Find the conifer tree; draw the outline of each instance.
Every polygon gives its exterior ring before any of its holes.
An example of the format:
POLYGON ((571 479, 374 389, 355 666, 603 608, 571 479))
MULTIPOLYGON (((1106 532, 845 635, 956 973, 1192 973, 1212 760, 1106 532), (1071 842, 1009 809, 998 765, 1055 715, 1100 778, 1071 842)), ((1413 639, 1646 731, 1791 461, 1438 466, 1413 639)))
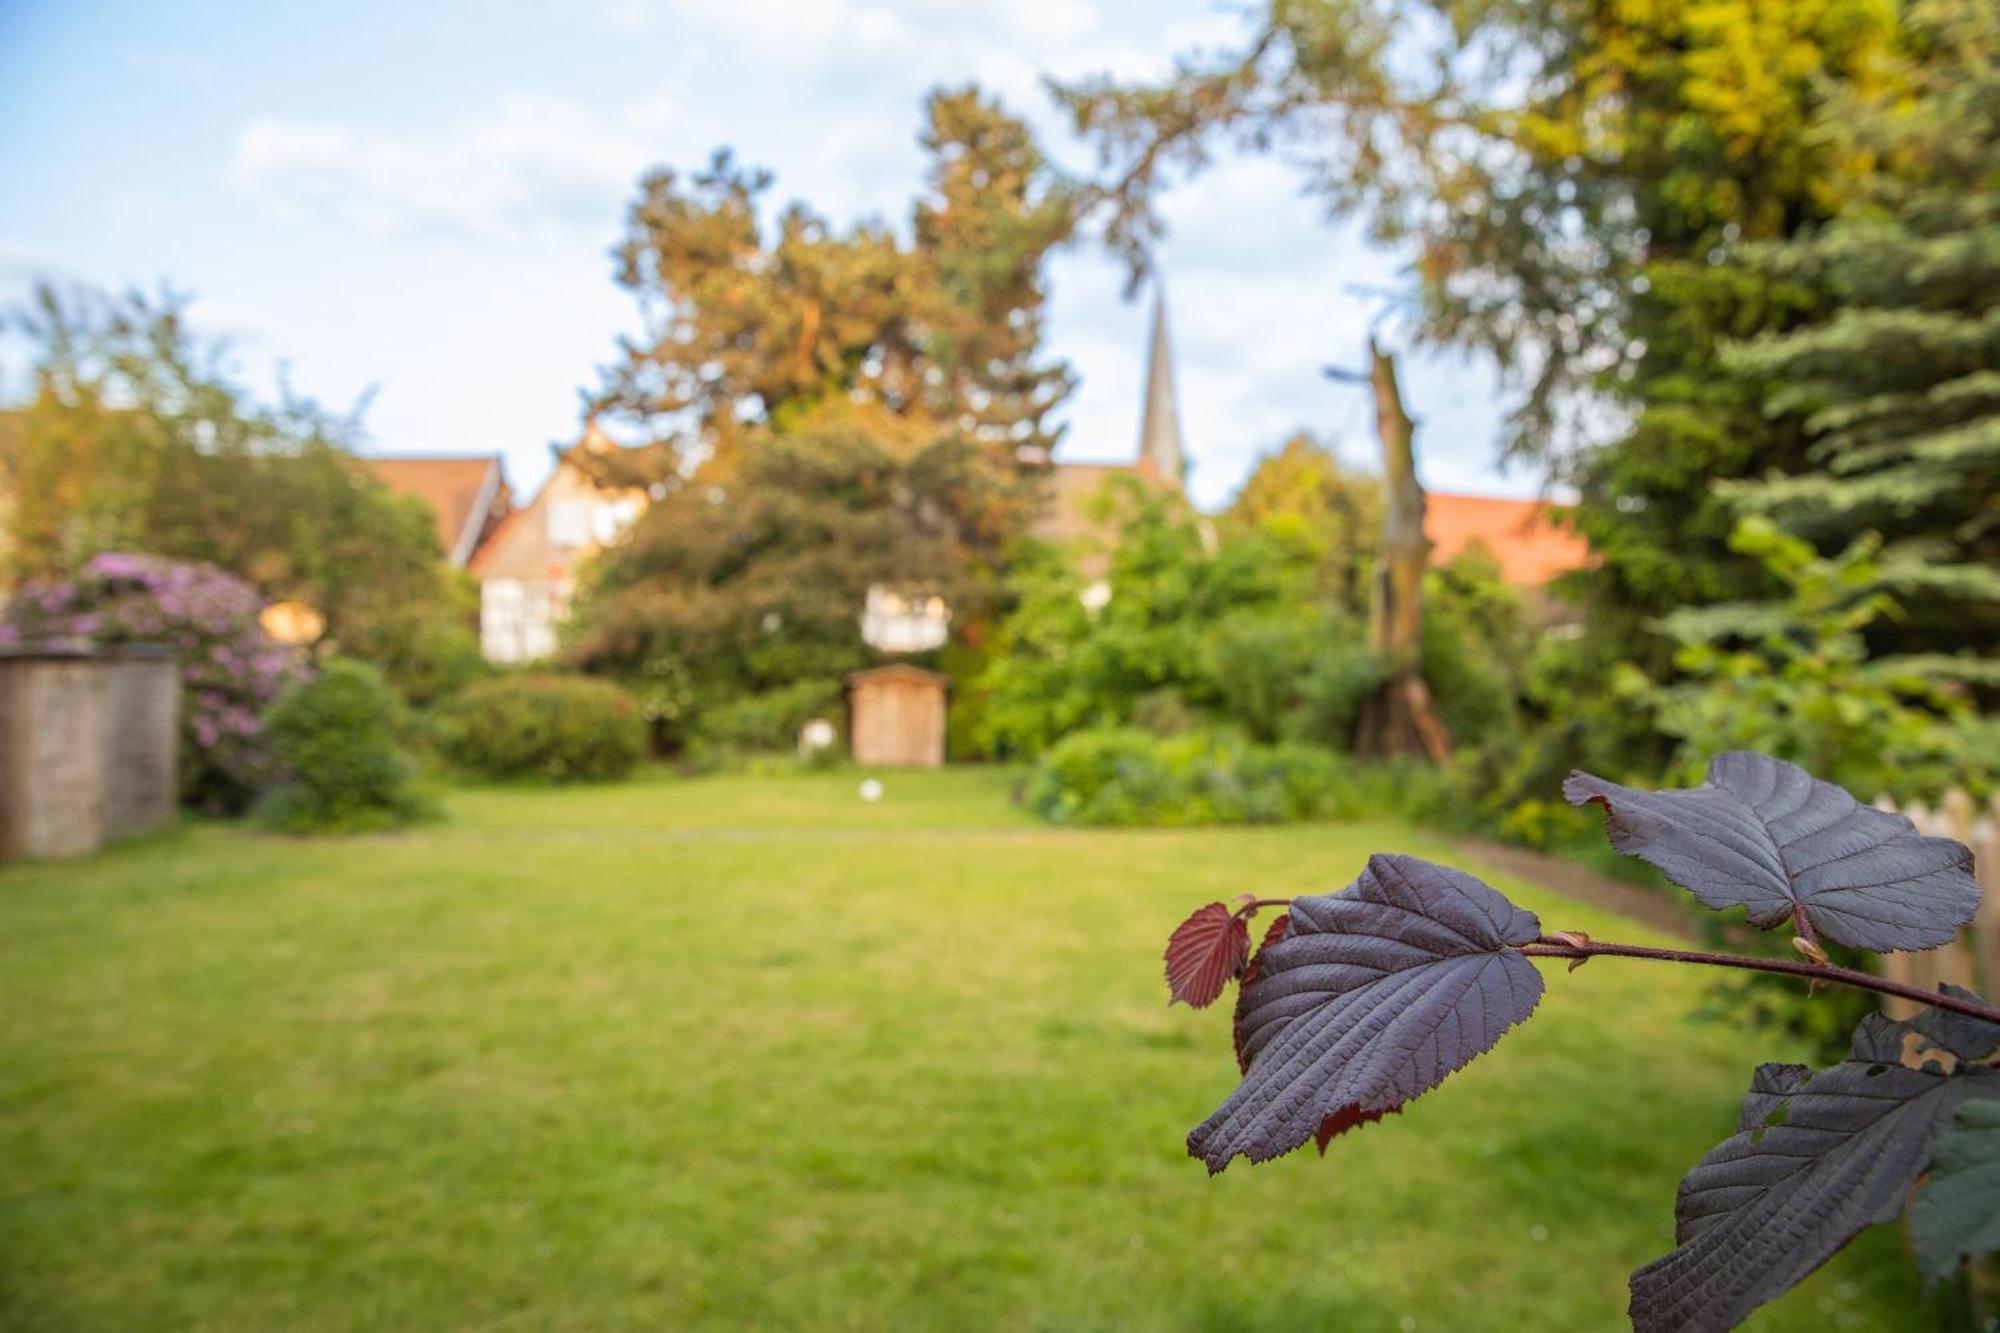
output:
POLYGON ((1939 0, 1913 10, 1907 97, 1845 105, 1829 123, 1853 148, 1881 163, 1852 207, 1823 229, 1753 252, 1752 261, 1778 279, 1811 285, 1829 294, 1822 314, 1798 327, 1739 345, 1728 360, 1746 380, 1769 385, 1772 410, 1803 413, 1812 470, 1728 485, 1724 496, 1744 509, 1765 514, 1832 553, 1871 531, 1883 536, 1878 575, 1906 613, 1881 625, 1874 647, 1898 653, 1988 655, 2000 646, 2000 13, 1976 0, 1939 0))
POLYGON ((798 202, 767 223, 761 202, 773 179, 720 153, 688 181, 666 170, 646 178, 619 251, 620 281, 638 297, 649 328, 607 369, 598 408, 658 442, 645 452, 613 451, 590 461, 605 481, 652 484, 659 499, 620 545, 600 556, 575 620, 569 655, 578 664, 620 676, 642 693, 664 740, 734 738, 749 744, 782 743, 798 718, 837 705, 841 675, 869 661, 858 620, 871 588, 949 604, 951 628, 961 641, 978 626, 1010 543, 1034 517, 1057 430, 1047 418, 1072 387, 1067 367, 1042 355, 1045 258, 1072 228, 1073 202, 1022 124, 974 89, 932 95, 920 140, 929 161, 906 238, 876 220, 841 229, 798 202), (784 692, 786 702, 750 722, 724 724, 784 692))

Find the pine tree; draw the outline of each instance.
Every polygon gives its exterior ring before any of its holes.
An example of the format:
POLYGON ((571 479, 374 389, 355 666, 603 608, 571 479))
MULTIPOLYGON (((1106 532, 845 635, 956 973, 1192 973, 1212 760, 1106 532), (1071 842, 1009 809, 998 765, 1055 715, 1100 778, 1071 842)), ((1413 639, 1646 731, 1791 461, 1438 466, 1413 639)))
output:
POLYGON ((644 453, 612 452, 591 461, 603 481, 651 483, 660 497, 622 544, 600 557, 574 624, 571 660, 622 677, 643 694, 665 738, 783 744, 798 718, 837 705, 841 675, 869 661, 858 619, 871 588, 946 601, 959 643, 976 631, 1010 544, 1035 515, 1056 430, 1047 418, 1072 387, 1069 369, 1041 351, 1046 255, 1070 234, 1074 204, 1023 125, 974 89, 932 95, 920 141, 929 159, 906 239, 877 221, 840 229, 797 202, 767 225, 761 205, 772 178, 719 154, 688 182, 665 170, 645 180, 620 253, 620 281, 638 296, 650 329, 607 370, 598 408, 658 442, 644 453))
MULTIPOLYGON (((1741 509, 1765 514, 1832 554, 1872 531, 1884 537, 1878 575, 1906 613, 1877 627, 1872 645, 1879 653, 1992 655, 2000 646, 2000 13, 1978 0, 1942 0, 1915 9, 1907 97, 1843 106, 1830 126, 1881 164, 1852 208, 1824 228, 1753 252, 1752 261, 1779 280, 1808 284, 1830 294, 1823 314, 1796 328, 1737 346, 1728 360, 1746 382, 1769 384, 1772 410, 1803 414, 1813 470, 1728 485, 1722 494, 1741 509)), ((2000 668, 1988 660, 1984 674, 2000 679, 2000 668)))

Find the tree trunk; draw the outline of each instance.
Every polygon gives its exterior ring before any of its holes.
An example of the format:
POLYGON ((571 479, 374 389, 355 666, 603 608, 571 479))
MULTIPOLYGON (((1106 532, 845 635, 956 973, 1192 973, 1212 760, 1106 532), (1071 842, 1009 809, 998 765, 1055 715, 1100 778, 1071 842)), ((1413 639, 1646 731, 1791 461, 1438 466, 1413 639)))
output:
POLYGON ((1364 702, 1357 725, 1355 753, 1364 759, 1413 754, 1441 763, 1450 753, 1450 737, 1435 709, 1421 673, 1422 588, 1430 544, 1423 531, 1424 495, 1416 476, 1413 422, 1404 409, 1397 383, 1394 359, 1370 342, 1370 376, 1383 455, 1385 504, 1370 623, 1370 647, 1387 672, 1387 679, 1364 702))

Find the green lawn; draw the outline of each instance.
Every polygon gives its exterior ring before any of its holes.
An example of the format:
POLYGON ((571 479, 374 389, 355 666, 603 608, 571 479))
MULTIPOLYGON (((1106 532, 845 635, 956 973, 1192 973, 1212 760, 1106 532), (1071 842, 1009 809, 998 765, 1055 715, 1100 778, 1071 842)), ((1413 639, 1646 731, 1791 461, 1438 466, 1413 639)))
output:
MULTIPOLYGON (((401 835, 306 843, 204 826, 66 864, 0 866, 0 1329, 559 1329, 563 1328, 1601 1330, 1621 1327, 1626 1271, 1670 1246, 1673 1190, 1684 1168, 1729 1129, 1752 1064, 1791 1053, 1686 1018, 1700 979, 1606 959, 1551 983, 1537 1018, 1405 1115, 1279 1162, 1208 1179, 1182 1137, 1234 1084, 1225 1012, 1166 1007, 1158 956, 1171 925, 1203 900, 1339 888, 1376 848, 1451 857, 1435 838, 1392 824, 1195 832, 1062 832, 1039 827, 1008 805, 1006 774, 889 775, 884 802, 863 807, 852 774, 682 781, 660 773, 610 790, 456 792, 446 822, 401 835)), ((1916 1298, 1894 1231, 1881 1228, 1752 1326, 1769 1329, 1910 1327, 1916 1298)), ((1547 925, 1645 939, 1638 929, 1502 879, 1547 925)))

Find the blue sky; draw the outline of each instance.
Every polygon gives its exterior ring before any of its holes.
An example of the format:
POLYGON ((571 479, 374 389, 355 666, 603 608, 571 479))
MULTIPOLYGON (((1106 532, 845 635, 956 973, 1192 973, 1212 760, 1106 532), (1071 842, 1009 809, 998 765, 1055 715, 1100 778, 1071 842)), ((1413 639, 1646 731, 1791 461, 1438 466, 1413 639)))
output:
MULTIPOLYGON (((108 3, 0 0, 0 303, 16 301, 37 277, 189 290, 198 327, 230 338, 241 376, 264 387, 284 362, 296 388, 341 407, 372 386, 368 447, 385 452, 504 452, 516 488, 531 489, 546 471, 550 443, 575 438, 579 394, 635 317, 607 259, 638 175, 652 165, 697 166, 720 144, 777 172, 777 199, 802 198, 833 218, 904 218, 922 166, 914 135, 925 90, 976 79, 1033 122, 1059 162, 1089 165, 1038 84, 1042 73, 1154 75, 1176 51, 1229 42, 1241 29, 1235 7, 1190 0, 502 0, 482 4, 108 3)), ((1364 395, 1319 376, 1329 360, 1358 364, 1371 306, 1353 288, 1394 282, 1400 261, 1326 225, 1281 162, 1233 161, 1174 190, 1166 205, 1172 232, 1162 250, 1195 495, 1207 505, 1225 500, 1257 457, 1300 425, 1337 436, 1344 455, 1365 462, 1374 449, 1364 395)), ((1130 456, 1136 436, 1147 303, 1121 300, 1123 270, 1100 251, 1081 247, 1052 266, 1051 348, 1081 375, 1061 456, 1089 460, 1130 456)), ((1416 359, 1405 370, 1428 484, 1441 489, 1532 495, 1540 479, 1494 467, 1499 399, 1488 369, 1446 354, 1416 359)), ((19 348, 10 348, 0 383, 21 384, 19 348)))

